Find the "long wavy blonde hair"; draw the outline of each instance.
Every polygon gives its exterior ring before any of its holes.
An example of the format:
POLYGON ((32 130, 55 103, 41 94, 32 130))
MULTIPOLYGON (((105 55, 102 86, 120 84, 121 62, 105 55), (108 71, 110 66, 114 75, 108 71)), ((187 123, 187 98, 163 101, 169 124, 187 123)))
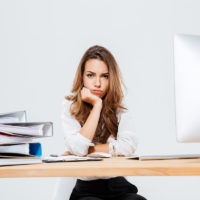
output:
POLYGON ((109 73, 109 88, 106 95, 103 98, 103 105, 98 125, 92 142, 96 144, 100 143, 104 144, 107 140, 110 135, 117 137, 118 127, 118 123, 119 125, 117 114, 120 109, 127 109, 122 106, 123 93, 121 85, 122 85, 126 88, 123 82, 119 68, 117 63, 113 55, 105 47, 95 45, 89 48, 84 54, 78 66, 78 67, 73 84, 72 91, 71 89, 72 95, 66 97, 66 99, 72 101, 71 105, 70 110, 71 115, 77 119, 82 127, 87 119, 93 106, 81 100, 81 90, 83 86, 83 75, 86 62, 90 59, 98 59, 106 63, 109 73))

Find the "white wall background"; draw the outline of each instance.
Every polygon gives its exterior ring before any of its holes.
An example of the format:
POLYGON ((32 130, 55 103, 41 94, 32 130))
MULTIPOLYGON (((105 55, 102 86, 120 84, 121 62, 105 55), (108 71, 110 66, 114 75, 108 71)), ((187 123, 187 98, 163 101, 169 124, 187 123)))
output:
MULTIPOLYGON (((44 153, 62 152, 64 148, 62 130, 60 123, 60 108, 63 97, 70 92, 72 82, 76 68, 81 57, 85 50, 92 45, 97 44, 107 47, 115 56, 120 66, 128 91, 127 100, 135 115, 135 122, 137 133, 140 138, 138 153, 152 154, 163 153, 199 153, 199 144, 177 144, 175 134, 174 97, 173 50, 173 33, 181 33, 200 34, 200 1, 196 0, 116 0, 84 0, 71 1, 67 0, 58 1, 46 0, 37 0, 33 1, 27 0, 0 0, 0 7, 0 113, 26 109, 29 121, 54 121, 54 137, 43 142, 44 153)), ((18 199, 41 200, 46 199, 67 200, 75 182, 74 178, 61 179, 57 178, 13 178, 9 179, 0 179, 0 200, 18 199)), ((199 187, 200 177, 127 177, 130 181, 138 186, 140 193, 150 200, 187 199, 200 199, 199 187)))

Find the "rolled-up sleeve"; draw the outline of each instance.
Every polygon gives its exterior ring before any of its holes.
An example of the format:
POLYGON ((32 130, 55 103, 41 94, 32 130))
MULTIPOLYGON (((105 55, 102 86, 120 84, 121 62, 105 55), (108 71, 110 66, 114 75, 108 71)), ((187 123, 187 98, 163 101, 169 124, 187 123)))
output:
POLYGON ((81 127, 79 123, 75 118, 71 116, 70 112, 70 108, 71 102, 66 100, 64 100, 62 104, 61 113, 61 119, 64 132, 64 136, 65 144, 66 151, 70 151, 72 154, 80 156, 84 156, 88 154, 88 150, 89 146, 94 146, 94 144, 87 138, 80 134, 80 131, 81 127))
POLYGON ((120 115, 119 125, 118 128, 117 139, 115 139, 113 138, 108 141, 109 145, 109 153, 114 156, 128 156, 133 155, 136 150, 138 143, 138 138, 135 133, 135 130, 133 117, 130 111, 123 111, 120 115))

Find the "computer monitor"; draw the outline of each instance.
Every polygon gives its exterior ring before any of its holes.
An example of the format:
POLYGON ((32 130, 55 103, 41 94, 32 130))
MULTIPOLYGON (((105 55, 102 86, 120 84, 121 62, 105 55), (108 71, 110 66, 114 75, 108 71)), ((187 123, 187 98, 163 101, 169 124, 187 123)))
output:
POLYGON ((175 77, 175 95, 176 117, 176 129, 177 141, 182 142, 200 142, 200 36, 193 35, 177 34, 174 38, 174 55, 175 77))

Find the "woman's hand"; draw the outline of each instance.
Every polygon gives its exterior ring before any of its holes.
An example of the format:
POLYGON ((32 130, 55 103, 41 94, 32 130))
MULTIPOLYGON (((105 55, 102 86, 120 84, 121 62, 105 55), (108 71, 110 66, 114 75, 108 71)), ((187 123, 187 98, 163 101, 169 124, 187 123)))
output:
POLYGON ((63 156, 74 155, 68 151, 66 151, 62 154, 60 155, 63 156))
POLYGON ((91 93, 91 91, 87 88, 83 87, 81 91, 81 97, 83 101, 88 103, 92 105, 93 106, 97 105, 98 104, 102 105, 102 99, 95 95, 91 93))

